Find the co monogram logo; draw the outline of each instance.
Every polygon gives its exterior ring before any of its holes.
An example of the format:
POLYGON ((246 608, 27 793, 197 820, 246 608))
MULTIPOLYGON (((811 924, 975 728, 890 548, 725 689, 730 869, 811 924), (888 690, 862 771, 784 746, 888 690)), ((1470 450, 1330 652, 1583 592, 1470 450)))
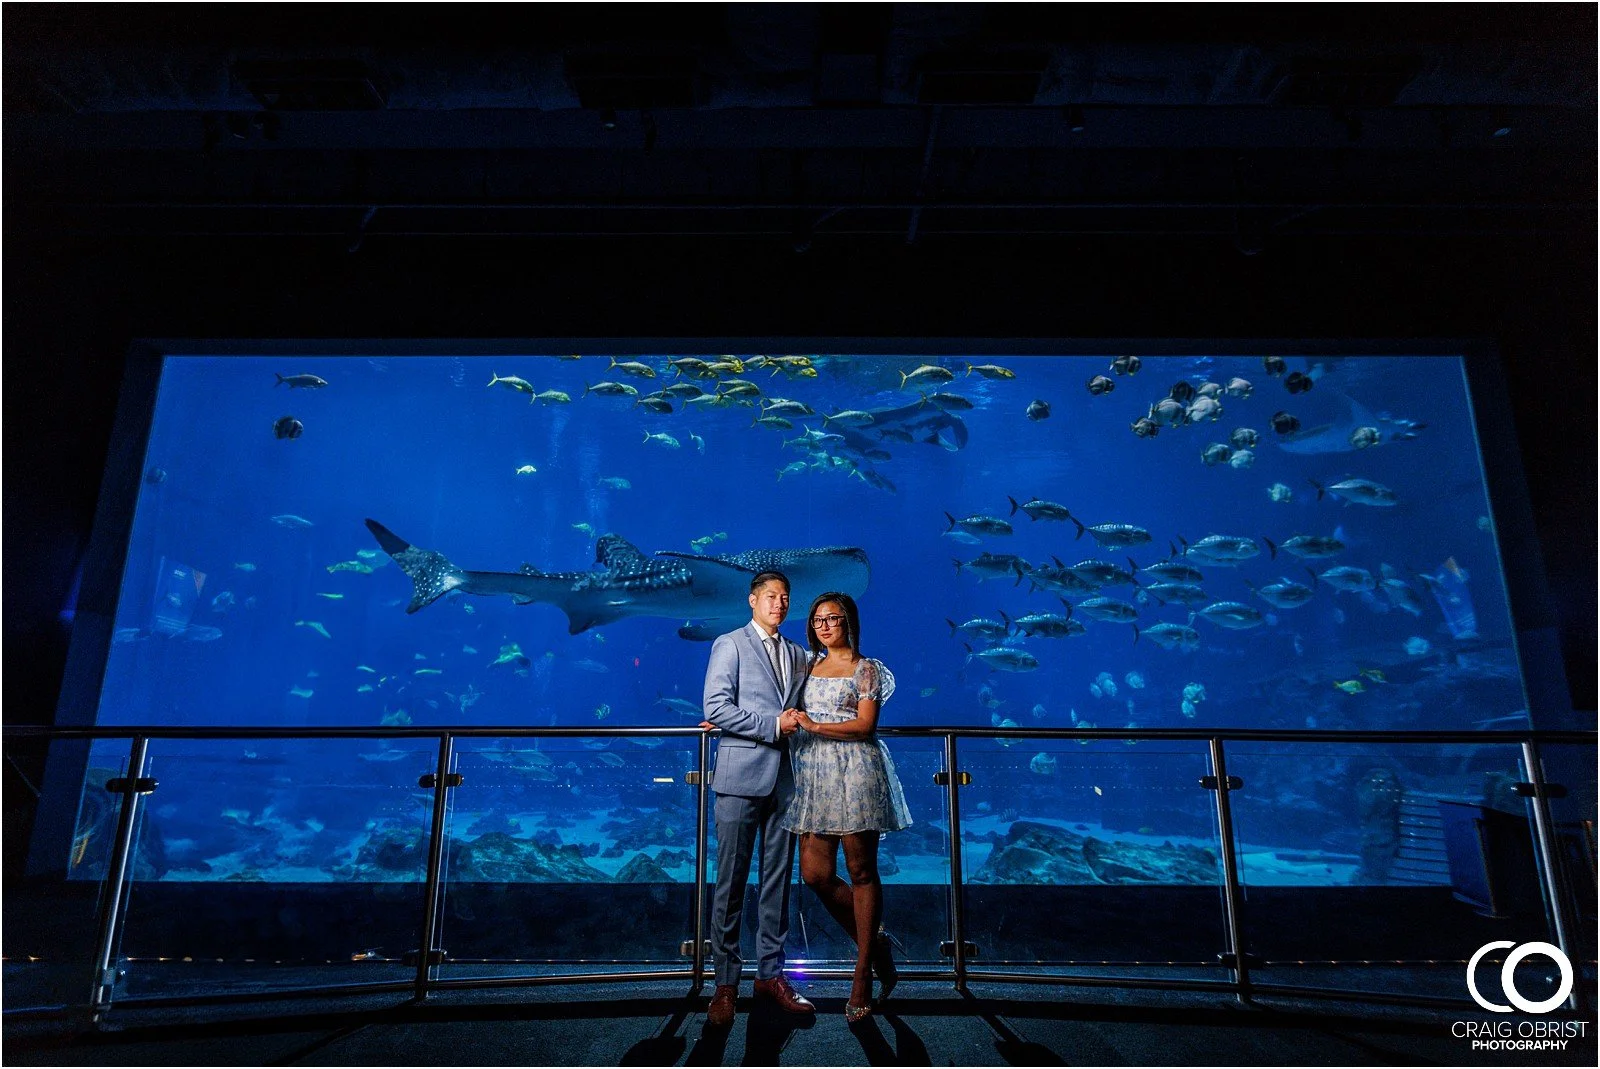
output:
POLYGON ((1493 1012, 1510 1013, 1513 1007, 1526 1013, 1537 1014, 1549 1012, 1566 1001, 1572 990, 1574 979, 1572 967, 1569 960, 1559 948, 1547 942, 1535 941, 1516 946, 1513 941, 1492 941, 1482 946, 1472 955, 1467 967, 1467 984, 1470 995, 1479 1006, 1493 1012), (1514 973, 1516 967, 1524 958, 1534 954, 1542 954, 1552 959, 1560 970, 1561 980, 1558 991, 1549 999, 1539 1002, 1533 1002, 1523 998, 1515 986, 1514 973), (1501 971, 1502 989, 1513 1006, 1502 1005, 1490 1002, 1480 994, 1476 982, 1475 972, 1480 961, 1489 951, 1516 947, 1506 958, 1501 971))

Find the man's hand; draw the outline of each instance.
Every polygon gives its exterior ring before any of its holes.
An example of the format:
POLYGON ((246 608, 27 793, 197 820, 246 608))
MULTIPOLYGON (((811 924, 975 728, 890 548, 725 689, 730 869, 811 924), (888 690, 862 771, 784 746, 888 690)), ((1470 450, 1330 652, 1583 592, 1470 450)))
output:
POLYGON ((706 731, 716 730, 716 725, 707 720, 702 720, 699 725, 700 728, 706 731))
POLYGON ((791 708, 783 711, 779 719, 780 734, 785 736, 794 733, 799 727, 801 715, 799 710, 791 708))

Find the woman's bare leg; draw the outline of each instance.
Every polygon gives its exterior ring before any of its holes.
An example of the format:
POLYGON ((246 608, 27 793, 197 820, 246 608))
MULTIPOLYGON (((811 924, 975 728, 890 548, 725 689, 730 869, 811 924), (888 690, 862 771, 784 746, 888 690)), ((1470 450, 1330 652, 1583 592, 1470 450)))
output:
POLYGON ((859 1006, 866 1006, 871 998, 871 975, 870 957, 882 910, 882 891, 877 862, 879 833, 876 829, 849 834, 842 837, 853 905, 854 923, 854 936, 857 946, 857 955, 850 1001, 859 1006))
POLYGON ((802 878, 815 894, 829 913, 853 940, 856 936, 856 924, 854 912, 854 898, 851 887, 837 876, 836 866, 840 837, 815 833, 802 833, 799 848, 802 878))

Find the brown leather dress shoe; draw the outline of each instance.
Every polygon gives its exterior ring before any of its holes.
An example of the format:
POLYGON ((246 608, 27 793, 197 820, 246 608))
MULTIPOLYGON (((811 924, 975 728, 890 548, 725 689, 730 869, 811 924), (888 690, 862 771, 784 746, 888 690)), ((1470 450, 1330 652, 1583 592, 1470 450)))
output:
POLYGON ((757 979, 754 984, 755 994, 773 999, 781 1009, 786 1012, 799 1014, 816 1012, 813 1003, 795 991, 783 975, 779 975, 771 979, 757 979))
POLYGON ((707 1024, 718 1027, 728 1027, 732 1025, 736 1012, 737 985, 726 985, 718 984, 707 1010, 707 1024))

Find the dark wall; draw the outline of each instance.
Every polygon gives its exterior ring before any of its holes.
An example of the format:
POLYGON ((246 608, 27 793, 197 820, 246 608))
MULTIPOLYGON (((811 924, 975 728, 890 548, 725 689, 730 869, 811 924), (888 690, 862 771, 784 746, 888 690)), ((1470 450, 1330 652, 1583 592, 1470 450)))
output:
POLYGON ((6 239, 4 300, 4 693, 6 723, 49 722, 61 678, 68 635, 59 618, 91 529, 125 351, 136 337, 445 337, 817 335, 821 336, 1483 338, 1500 347, 1534 517, 1576 708, 1594 710, 1596 647, 1595 234, 1423 237, 1392 235, 1295 238, 1244 257, 1230 239, 1181 237, 984 238, 815 244, 804 254, 769 239, 431 239, 371 237, 352 254, 344 241, 273 238, 94 240, 78 237, 6 239))

